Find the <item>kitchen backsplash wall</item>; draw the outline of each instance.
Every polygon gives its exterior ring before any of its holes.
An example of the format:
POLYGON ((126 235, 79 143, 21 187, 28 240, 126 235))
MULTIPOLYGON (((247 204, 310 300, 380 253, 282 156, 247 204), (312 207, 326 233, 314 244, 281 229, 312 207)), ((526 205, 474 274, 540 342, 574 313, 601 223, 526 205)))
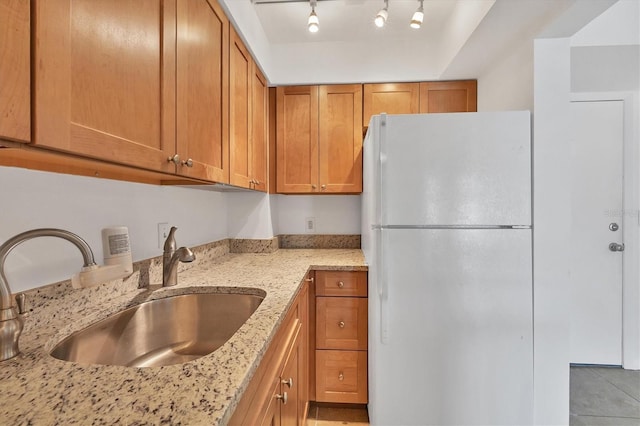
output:
MULTIPOLYGON (((9 167, 0 167, 0 243, 21 232, 34 228, 51 227, 66 229, 77 234, 89 243, 99 264, 103 264, 101 230, 108 226, 123 225, 129 229, 133 260, 138 261, 158 256, 163 252, 158 246, 158 222, 178 227, 176 238, 179 246, 193 246, 229 238, 267 240, 282 234, 360 234, 360 195, 320 196, 296 196, 272 195, 256 192, 234 192, 226 193, 168 186, 157 186, 35 171, 9 167), (306 232, 305 225, 308 218, 313 218, 316 232, 306 232)), ((15 248, 5 262, 5 272, 14 293, 68 279, 82 267, 82 259, 77 249, 66 241, 56 238, 39 238, 24 243, 15 248)))

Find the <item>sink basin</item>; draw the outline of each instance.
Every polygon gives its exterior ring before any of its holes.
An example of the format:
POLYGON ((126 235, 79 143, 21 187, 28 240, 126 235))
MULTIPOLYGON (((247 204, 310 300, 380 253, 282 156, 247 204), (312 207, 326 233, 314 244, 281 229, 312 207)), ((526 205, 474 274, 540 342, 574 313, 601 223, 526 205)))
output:
POLYGON ((184 363, 201 357, 211 353, 224 344, 247 320, 262 302, 263 296, 251 294, 205 293, 191 293, 154 300, 123 310, 70 335, 55 346, 49 354, 58 359, 86 364, 115 365, 137 367, 153 367, 184 363))

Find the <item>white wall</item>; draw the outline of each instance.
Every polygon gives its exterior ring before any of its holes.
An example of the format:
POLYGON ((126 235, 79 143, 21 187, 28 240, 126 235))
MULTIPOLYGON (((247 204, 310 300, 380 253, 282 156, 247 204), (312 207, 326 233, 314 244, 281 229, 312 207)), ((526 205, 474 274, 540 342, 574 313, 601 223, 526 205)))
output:
POLYGON ((534 180, 533 213, 534 232, 534 424, 569 424, 569 320, 567 312, 570 303, 569 292, 569 260, 566 245, 571 227, 571 197, 567 197, 571 190, 570 151, 568 130, 570 77, 569 38, 536 40, 534 46, 534 145, 533 168, 534 180))
POLYGON ((361 195, 324 195, 320 196, 310 195, 277 195, 277 229, 280 234, 305 234, 305 218, 314 216, 316 225, 316 234, 360 234, 361 220, 361 195))
POLYGON ((228 238, 247 239, 269 239, 278 234, 275 200, 275 197, 261 192, 232 192, 227 194, 228 204, 228 238))
POLYGON ((513 49, 508 54, 478 77, 478 111, 523 110, 533 110, 533 41, 529 39, 524 41, 513 49))
MULTIPOLYGON (((157 186, 34 171, 0 166, 0 198, 2 202, 0 213, 0 243, 25 230, 44 227, 62 228, 75 233, 87 241, 93 250, 97 263, 103 264, 101 233, 102 228, 115 225, 128 226, 134 261, 157 256, 163 252, 158 246, 157 224, 163 221, 178 227, 176 238, 179 246, 191 246, 227 238, 227 205, 226 194, 214 192, 166 186, 157 186)), ((6 276, 14 292, 36 287, 67 279, 82 267, 82 259, 77 249, 66 241, 56 238, 40 238, 22 244, 15 248, 7 258, 5 266, 6 276)))

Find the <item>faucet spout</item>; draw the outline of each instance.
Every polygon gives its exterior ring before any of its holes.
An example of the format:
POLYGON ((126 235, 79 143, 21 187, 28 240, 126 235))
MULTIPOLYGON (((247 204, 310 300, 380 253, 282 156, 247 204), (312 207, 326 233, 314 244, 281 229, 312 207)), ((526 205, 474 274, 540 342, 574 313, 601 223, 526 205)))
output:
POLYGON ((177 285, 177 269, 179 261, 187 263, 195 260, 195 255, 188 247, 181 247, 176 250, 176 243, 174 234, 177 229, 176 227, 171 227, 169 234, 166 239, 164 244, 163 261, 163 287, 173 286, 177 285))
POLYGON ((89 245, 82 238, 75 234, 65 230, 52 228, 40 228, 21 233, 11 238, 0 246, 0 362, 14 357, 19 353, 18 344, 18 340, 23 328, 23 321, 14 306, 11 296, 11 290, 4 272, 4 267, 5 261, 8 255, 16 246, 25 241, 38 237, 57 237, 65 239, 75 245, 80 251, 83 257, 85 267, 96 265, 93 253, 89 245))

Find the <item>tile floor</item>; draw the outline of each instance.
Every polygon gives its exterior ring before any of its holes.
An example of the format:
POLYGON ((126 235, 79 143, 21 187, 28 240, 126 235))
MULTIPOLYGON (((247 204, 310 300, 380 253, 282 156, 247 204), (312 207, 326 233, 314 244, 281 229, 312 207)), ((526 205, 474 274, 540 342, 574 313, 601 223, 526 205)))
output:
MULTIPOLYGON (((570 426, 640 426, 640 371, 624 370, 620 368, 592 367, 571 367, 570 390, 570 426)), ((340 408, 311 404, 306 426, 336 426, 340 425, 363 426, 369 425, 367 412, 365 408, 340 408)))
POLYGON ((309 411, 306 426, 336 426, 340 425, 361 426, 368 426, 369 424, 368 416, 366 408, 340 408, 322 405, 311 404, 309 411))
POLYGON ((640 426, 640 371, 624 370, 620 368, 592 367, 571 367, 570 386, 570 426, 605 426, 609 425, 622 426, 640 426))

